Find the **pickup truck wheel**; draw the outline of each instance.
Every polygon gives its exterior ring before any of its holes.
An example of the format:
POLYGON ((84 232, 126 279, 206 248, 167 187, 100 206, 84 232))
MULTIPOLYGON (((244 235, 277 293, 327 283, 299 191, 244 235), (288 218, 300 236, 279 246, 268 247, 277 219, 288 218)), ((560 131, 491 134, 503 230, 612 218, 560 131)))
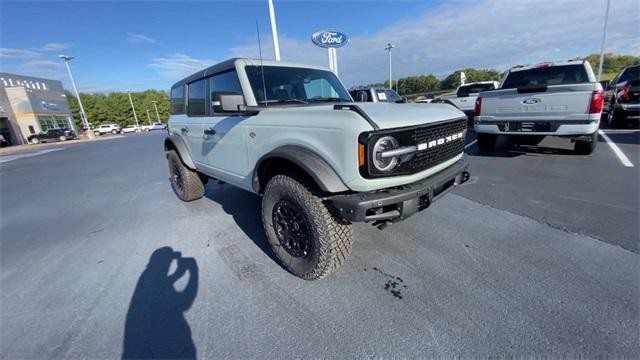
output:
POLYGON ((588 155, 592 153, 595 149, 598 141, 598 135, 597 131, 590 135, 589 134, 590 140, 575 140, 574 151, 577 153, 583 155, 588 155))
POLYGON ((66 141, 67 140, 66 136, 60 136, 59 139, 61 141, 66 141))
POLYGON ((490 151, 494 149, 497 138, 497 135, 493 134, 478 134, 477 139, 479 148, 484 151, 490 151))
POLYGON ((624 126, 626 116, 625 118, 624 114, 620 111, 616 111, 615 109, 609 112, 607 121, 610 128, 620 128, 624 126))
POLYGON ((187 202, 199 199, 204 196, 204 185, 198 173, 186 167, 182 162, 177 153, 173 150, 167 152, 167 157, 169 168, 171 186, 176 195, 183 201, 187 202))
POLYGON ((275 254, 289 271, 300 278, 307 280, 317 280, 329 274, 340 267, 347 259, 351 250, 353 232, 351 224, 340 216, 332 205, 323 200, 314 184, 299 180, 295 177, 287 175, 276 175, 267 183, 262 203, 262 219, 267 238, 275 254))
POLYGON ((33 138, 31 141, 32 144, 39 144, 40 142, 41 141, 37 138, 33 138))
POLYGON ((111 133, 115 135, 116 134, 119 132, 116 130, 112 130, 111 133))

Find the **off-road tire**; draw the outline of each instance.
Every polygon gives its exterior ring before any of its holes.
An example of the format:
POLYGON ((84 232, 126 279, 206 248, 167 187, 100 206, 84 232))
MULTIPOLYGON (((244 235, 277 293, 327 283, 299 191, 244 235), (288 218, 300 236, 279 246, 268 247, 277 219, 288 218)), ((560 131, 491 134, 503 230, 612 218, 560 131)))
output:
POLYGON ((598 141, 598 135, 597 131, 590 135, 589 134, 590 140, 576 140, 574 146, 574 151, 578 154, 584 155, 588 155, 592 153, 595 149, 598 141))
POLYGON ((480 133, 477 137, 478 145, 479 149, 485 151, 490 151, 494 149, 495 147, 496 142, 497 138, 497 135, 493 134, 486 134, 480 133))
POLYGON ((187 202, 199 199, 203 197, 205 190, 204 185, 198 173, 188 168, 184 165, 176 151, 172 150, 166 153, 168 162, 171 186, 176 195, 183 201, 187 202))
POLYGON ((277 175, 270 179, 266 187, 262 202, 262 221, 267 238, 274 252, 285 268, 296 276, 306 280, 317 280, 331 273, 340 267, 348 258, 351 250, 353 234, 352 225, 340 215, 333 205, 324 199, 314 183, 294 174, 277 175), (308 231, 308 239, 310 248, 308 254, 301 257, 295 257, 289 253, 279 241, 274 225, 274 207, 281 201, 288 201, 296 205, 301 211, 301 217, 305 220, 308 231))
POLYGON ((116 130, 112 130, 111 133, 115 135, 116 134, 118 134, 118 131, 116 130))
POLYGON ((620 128, 624 127, 626 118, 625 114, 623 112, 613 109, 609 112, 608 116, 607 121, 609 127, 612 128, 620 128))
POLYGON ((38 138, 34 138, 29 142, 32 144, 39 144, 41 142, 38 138))

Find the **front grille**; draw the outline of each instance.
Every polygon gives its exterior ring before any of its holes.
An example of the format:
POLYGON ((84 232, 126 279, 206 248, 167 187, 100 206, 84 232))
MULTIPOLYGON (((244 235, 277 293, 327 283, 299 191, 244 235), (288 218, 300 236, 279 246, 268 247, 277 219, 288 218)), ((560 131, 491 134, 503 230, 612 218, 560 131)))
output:
MULTIPOLYGON (((464 149, 465 141, 464 137, 427 149, 418 152, 407 162, 409 167, 415 172, 421 171, 436 165, 452 158, 461 153, 464 149)), ((411 136, 415 144, 426 143, 430 141, 446 137, 466 130, 467 122, 466 118, 430 126, 420 127, 413 130, 411 136)))

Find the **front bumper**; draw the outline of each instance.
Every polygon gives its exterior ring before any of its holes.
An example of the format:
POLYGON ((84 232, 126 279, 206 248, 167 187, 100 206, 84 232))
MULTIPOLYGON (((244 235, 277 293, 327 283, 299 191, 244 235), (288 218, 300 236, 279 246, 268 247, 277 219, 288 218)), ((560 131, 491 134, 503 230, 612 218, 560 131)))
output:
POLYGON ((459 161, 429 177, 413 183, 397 187, 369 192, 363 192, 332 197, 331 200, 344 218, 352 222, 374 222, 374 225, 389 222, 395 222, 406 219, 417 212, 425 209, 431 204, 456 186, 465 182, 469 179, 468 163, 464 157, 459 161))

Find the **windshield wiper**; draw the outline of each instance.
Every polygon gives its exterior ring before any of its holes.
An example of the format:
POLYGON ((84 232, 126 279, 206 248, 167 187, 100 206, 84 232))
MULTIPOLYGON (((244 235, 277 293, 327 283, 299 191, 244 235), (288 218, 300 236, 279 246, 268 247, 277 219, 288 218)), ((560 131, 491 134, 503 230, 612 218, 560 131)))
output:
POLYGON ((265 100, 259 101, 259 104, 271 104, 275 103, 278 104, 291 103, 295 103, 308 104, 308 102, 303 100, 292 98, 288 99, 281 99, 265 100))
POLYGON ((348 102, 348 101, 342 98, 338 97, 328 97, 326 98, 314 98, 309 100, 309 101, 314 102, 348 102))

